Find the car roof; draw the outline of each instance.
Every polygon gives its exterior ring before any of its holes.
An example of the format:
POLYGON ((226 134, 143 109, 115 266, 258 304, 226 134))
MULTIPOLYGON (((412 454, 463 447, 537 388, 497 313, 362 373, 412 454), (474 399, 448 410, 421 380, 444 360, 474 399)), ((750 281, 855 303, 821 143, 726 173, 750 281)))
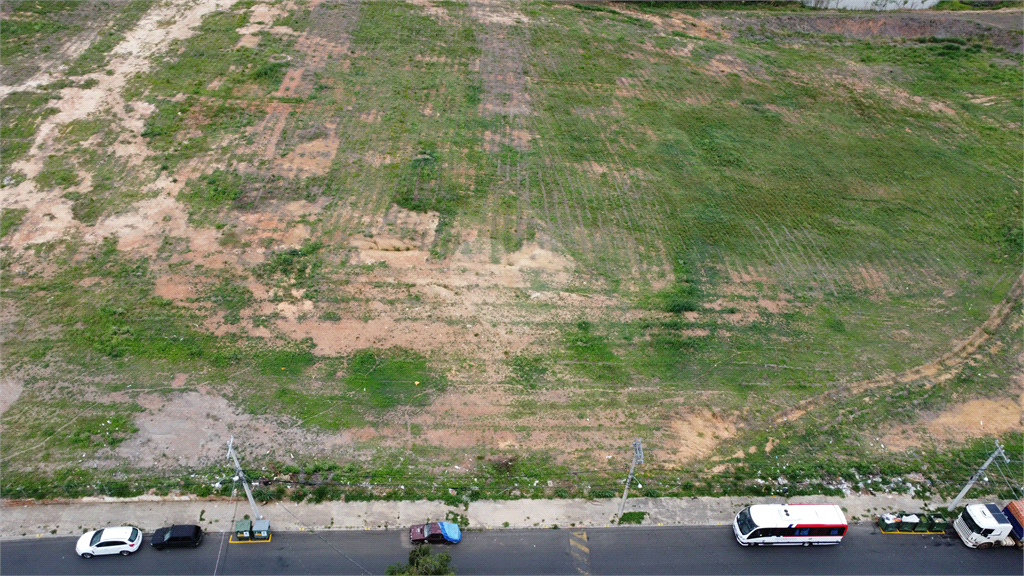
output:
POLYGON ((112 527, 103 529, 103 532, 101 537, 101 541, 122 540, 128 540, 134 527, 128 526, 121 526, 119 527, 112 527))
POLYGON ((847 524, 841 509, 838 505, 818 505, 787 504, 783 505, 750 505, 751 518, 756 525, 763 527, 787 527, 799 524, 847 524))
POLYGON ((175 537, 180 536, 191 536, 199 526, 193 525, 174 525, 170 527, 171 536, 175 537))

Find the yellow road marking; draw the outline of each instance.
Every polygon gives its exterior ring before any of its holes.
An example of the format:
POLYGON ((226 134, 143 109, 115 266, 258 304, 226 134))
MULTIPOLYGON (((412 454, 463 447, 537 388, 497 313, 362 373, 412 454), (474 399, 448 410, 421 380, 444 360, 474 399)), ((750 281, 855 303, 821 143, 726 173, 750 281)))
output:
POLYGON ((270 542, 272 537, 271 533, 266 540, 235 540, 233 534, 229 539, 229 543, 233 544, 240 543, 259 543, 270 542))
POLYGON ((589 556, 590 551, 589 547, 580 542, 588 542, 588 537, 585 531, 571 532, 569 540, 570 546, 570 553, 573 559, 575 568, 580 574, 589 576, 590 565, 589 556))

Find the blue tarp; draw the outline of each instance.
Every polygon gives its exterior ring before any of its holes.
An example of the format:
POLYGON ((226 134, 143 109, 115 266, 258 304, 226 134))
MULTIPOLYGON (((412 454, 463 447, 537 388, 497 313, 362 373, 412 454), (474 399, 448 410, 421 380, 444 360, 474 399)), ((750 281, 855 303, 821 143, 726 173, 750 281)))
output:
POLYGON ((461 540, 461 532, 459 526, 456 524, 448 522, 439 522, 441 532, 445 539, 452 543, 459 543, 461 540))

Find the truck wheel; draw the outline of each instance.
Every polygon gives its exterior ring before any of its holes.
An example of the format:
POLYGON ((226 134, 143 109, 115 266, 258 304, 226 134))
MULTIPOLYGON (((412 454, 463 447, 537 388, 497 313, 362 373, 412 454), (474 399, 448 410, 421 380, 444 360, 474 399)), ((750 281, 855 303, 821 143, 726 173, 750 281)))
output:
POLYGON ((992 548, 992 543, 986 543, 979 544, 977 548, 980 549, 987 549, 992 548))

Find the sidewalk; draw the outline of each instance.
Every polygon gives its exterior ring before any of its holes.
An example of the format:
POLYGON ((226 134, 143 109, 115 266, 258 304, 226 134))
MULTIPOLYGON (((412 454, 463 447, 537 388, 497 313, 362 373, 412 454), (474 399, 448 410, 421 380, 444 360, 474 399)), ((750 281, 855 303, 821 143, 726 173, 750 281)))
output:
MULTIPOLYGON (((574 499, 525 500, 481 500, 470 503, 467 509, 449 506, 437 501, 326 502, 318 504, 271 502, 259 507, 274 531, 333 530, 394 530, 425 521, 443 519, 451 512, 467 516, 470 529, 603 527, 610 526, 619 509, 621 500, 592 500, 574 499)), ((234 500, 200 500, 193 497, 168 497, 143 496, 135 498, 88 498, 63 504, 29 504, 5 501, 0 512, 0 540, 28 537, 69 536, 105 526, 129 524, 148 532, 172 524, 200 524, 205 530, 217 532, 232 530, 234 521, 252 512, 244 496, 234 500)), ((926 503, 906 495, 889 495, 837 497, 795 497, 787 500, 768 497, 630 498, 624 511, 647 511, 643 525, 669 526, 728 525, 740 508, 753 503, 833 503, 844 507, 849 522, 867 522, 884 511, 922 511, 926 505, 931 510, 944 510, 943 502, 926 503)))

